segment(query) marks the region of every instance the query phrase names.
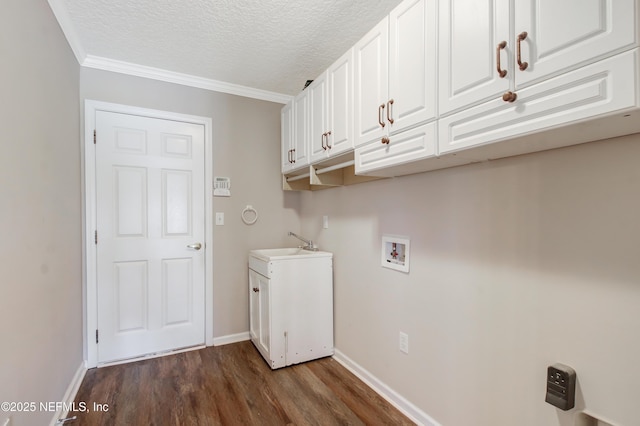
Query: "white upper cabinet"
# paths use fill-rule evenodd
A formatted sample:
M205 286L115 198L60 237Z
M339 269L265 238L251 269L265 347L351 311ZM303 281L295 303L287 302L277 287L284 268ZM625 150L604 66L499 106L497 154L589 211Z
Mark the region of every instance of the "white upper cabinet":
M386 133L383 109L389 99L388 92L388 16L356 44L354 49L355 59L355 146L380 138Z
M328 108L327 71L325 71L322 75L314 80L305 90L308 95L310 108L309 119L310 149L311 162L326 157L326 138L328 131L328 122L327 118Z
M515 10L515 32L510 43L515 52L517 62L518 41L520 38L521 64L528 63L523 71L516 62L516 88L521 88L555 74L580 67L633 46L637 42L636 25L638 17L634 0L517 0Z
M281 110L281 129L282 133L281 140L282 172L285 173L299 169L309 164L308 146L309 136L308 113L309 115L309 100L307 91L303 91Z
M505 101L513 102L516 98L510 95L519 89L623 51L636 43L636 27L637 13L634 0L440 0L439 55L439 76L440 80L439 109L440 116L505 95ZM515 18L514 28L510 28L510 18L513 14Z
M511 39L509 26L510 0L440 0L439 5L439 114L443 115L479 102L499 96L510 89L509 76L513 74L513 68L510 64L508 51ZM504 42L504 48L498 47ZM498 73L498 67L504 72Z
M281 169L283 173L289 170L291 166L291 154L293 135L293 101L289 101L281 110Z
M353 123L354 97L354 85L353 81L354 71L353 49L351 49L331 66L327 72L328 82L329 101L328 124L327 151L332 155L354 148Z
M396 133L436 117L436 19L434 2L422 0L406 0L355 45L355 140L356 146Z
M310 159L311 163L319 161L353 148L353 50L351 49L336 62L307 88L310 104Z
M406 0L392 11L389 17L389 92L390 100L386 110L387 121L390 125L390 134L396 133L420 123L436 118L437 91L436 68L436 25L435 2L423 0Z
M639 57L637 48L526 87L517 92L517 100L512 103L505 102L501 97L439 119L439 154L465 150L457 155L472 161L480 161L559 147L636 132L640 130L637 117L640 100L638 94ZM539 134L545 129L559 129L574 122L582 124L568 131L558 131L552 136ZM586 124L587 120L609 116L613 119L608 123L601 120L599 124ZM525 142L513 140L519 136L534 136Z
M354 150L355 174L378 176L394 176L549 149L640 132L640 0L404 0L393 11L363 37L351 50L324 73L282 113L283 171L295 171L308 164L316 164L339 152ZM337 164L324 162L330 169Z

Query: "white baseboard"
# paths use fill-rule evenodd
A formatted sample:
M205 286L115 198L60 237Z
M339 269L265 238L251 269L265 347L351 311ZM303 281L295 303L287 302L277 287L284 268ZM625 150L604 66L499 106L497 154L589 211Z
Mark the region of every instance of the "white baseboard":
M376 392L414 422L422 426L442 426L428 415L377 378L368 371L349 358L343 353L336 349L333 358L355 375Z
M65 393L63 399L59 402L62 402L60 409L54 413L54 415L50 423L50 426L54 426L58 424L58 420L68 417L69 413L69 408L71 408L76 397L77 393L84 378L87 370L87 369L83 360L76 372Z
M213 346L219 346L229 344L250 340L250 336L249 332L244 332L236 334L217 337L213 339Z

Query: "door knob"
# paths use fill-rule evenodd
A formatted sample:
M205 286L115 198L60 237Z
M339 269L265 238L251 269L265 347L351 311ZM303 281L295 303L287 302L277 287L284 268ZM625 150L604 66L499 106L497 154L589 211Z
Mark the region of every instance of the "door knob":
M202 247L201 243L197 243L188 245L187 244L187 248L198 250L200 250Z

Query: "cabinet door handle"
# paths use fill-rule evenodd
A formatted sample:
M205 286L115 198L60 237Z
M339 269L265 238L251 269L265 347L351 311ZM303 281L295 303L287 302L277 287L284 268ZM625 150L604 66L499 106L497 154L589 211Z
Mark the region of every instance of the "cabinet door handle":
M290 150L292 149L288 150L288 162L291 163L292 163L292 159L291 152L293 150Z
M501 51L506 47L507 43L506 41L502 41L497 47L496 52L496 56L497 70L500 77L500 78L504 78L507 74L507 70L503 70L501 67Z
M385 124L383 121L383 109L385 108L385 104L381 104L379 107L378 114L378 121L381 127L385 128Z
M331 149L332 147L329 143L329 136L333 133L330 131L329 130L326 134L326 143L327 149Z
M517 98L517 94L510 91L508 91L504 93L502 97L503 101L511 103L515 101Z
M323 150L326 150L327 148L325 144L325 138L327 134L325 133L323 133L321 137L321 143Z
M390 143L390 139L388 137L384 137L381 139L381 143L384 144L388 145Z
M523 32L518 35L517 40L517 62L519 66L519 69L522 71L526 70L528 66L528 62L522 62L521 57L521 42L527 38L528 34L527 32Z
M392 124L394 123L394 119L391 116L392 111L391 110L391 105L395 104L393 99L390 99L387 103L387 119L391 125Z
M253 292L259 292L259 288L255 287L252 288Z
M294 149L296 148L292 149L292 163L295 163L296 161L295 157L295 153L296 149Z

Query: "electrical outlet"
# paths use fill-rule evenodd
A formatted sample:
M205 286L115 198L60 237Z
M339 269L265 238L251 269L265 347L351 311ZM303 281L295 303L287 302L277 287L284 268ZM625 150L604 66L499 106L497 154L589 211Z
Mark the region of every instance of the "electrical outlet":
M399 348L401 352L408 354L409 350L409 339L407 334L403 332L400 332L399 337Z
M215 221L216 219L216 225L220 226L224 225L224 212L216 212Z
M323 215L323 229L328 229L329 227L329 218L326 214L324 217Z

